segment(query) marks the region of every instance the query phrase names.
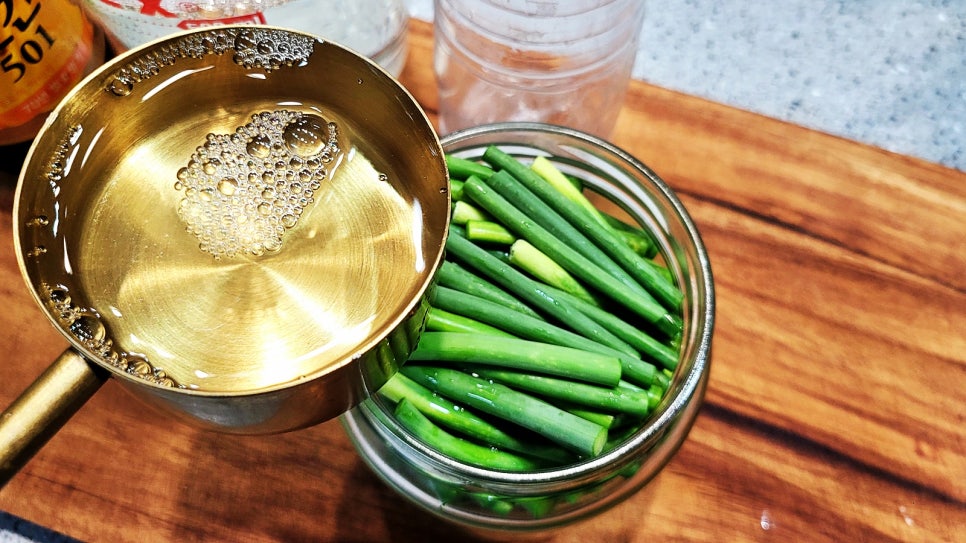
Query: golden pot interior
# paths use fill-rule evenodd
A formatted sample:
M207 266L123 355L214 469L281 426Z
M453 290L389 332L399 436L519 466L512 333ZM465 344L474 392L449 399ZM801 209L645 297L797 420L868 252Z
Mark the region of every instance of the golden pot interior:
M37 300L76 349L135 388L146 386L156 395L187 394L195 404L207 397L269 395L348 368L368 354L418 309L441 257L449 215L446 170L437 136L413 98L377 66L340 47L303 34L267 27L230 26L181 34L129 52L96 71L66 98L35 141L21 175L15 213L18 257ZM331 387L347 387L345 375L331 380ZM312 397L326 394L325 387L314 387Z

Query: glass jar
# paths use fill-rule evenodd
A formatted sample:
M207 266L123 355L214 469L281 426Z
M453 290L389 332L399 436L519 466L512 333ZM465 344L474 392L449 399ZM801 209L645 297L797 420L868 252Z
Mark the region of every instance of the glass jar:
M392 419L392 408L375 395L344 415L341 420L360 456L387 484L408 500L441 518L478 532L497 533L544 530L561 526L605 510L631 495L658 474L685 439L700 409L709 373L715 300L710 263L698 231L678 197L652 170L624 151L600 139L572 129L533 123L503 123L462 130L442 139L447 153L471 159L479 158L488 145L496 145L526 163L538 155L547 156L562 172L582 178L596 203L615 215L630 219L654 233L662 256L684 293L683 313L684 329L680 359L664 399L645 425L615 448L595 458L557 469L528 473L509 473L478 468L453 460L426 446Z

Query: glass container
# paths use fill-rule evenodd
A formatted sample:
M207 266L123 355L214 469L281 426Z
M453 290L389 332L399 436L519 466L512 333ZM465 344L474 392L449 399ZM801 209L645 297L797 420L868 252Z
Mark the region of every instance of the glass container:
M488 145L496 145L527 163L540 154L548 157L560 170L583 179L596 204L616 216L631 220L653 232L662 257L684 293L683 313L684 327L679 362L663 400L643 426L615 448L595 458L555 469L525 473L511 473L482 469L453 460L426 446L393 420L390 407L375 395L340 418L359 454L375 473L401 496L442 519L486 535L545 531L600 513L637 492L660 472L685 440L701 406L709 375L715 302L710 262L697 228L679 198L651 169L623 150L599 138L572 129L536 123L500 123L454 132L442 140L446 152L469 159L480 157Z
M439 92L439 126L442 134L487 123L517 121L542 122L568 126L606 138L615 124L631 76L644 16L644 2L636 0L434 0L434 66Z

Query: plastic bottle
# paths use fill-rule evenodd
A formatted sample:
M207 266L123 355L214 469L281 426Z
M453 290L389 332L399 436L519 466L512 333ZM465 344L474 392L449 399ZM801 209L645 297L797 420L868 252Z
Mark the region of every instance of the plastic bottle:
M178 31L205 26L232 24L260 24L284 27L309 33L345 46L371 58L396 77L400 73L405 62L406 50L405 32L408 14L402 0L83 0L86 10L104 27L113 48L119 52Z
M69 0L0 1L0 69L0 145L10 145L30 140L35 136L49 113L76 83L105 60L104 39L100 30L88 20L81 8Z

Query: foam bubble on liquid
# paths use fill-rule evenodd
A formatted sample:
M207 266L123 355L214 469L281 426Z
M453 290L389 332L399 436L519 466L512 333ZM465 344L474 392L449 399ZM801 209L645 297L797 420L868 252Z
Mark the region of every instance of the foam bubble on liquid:
M40 288L41 296L51 313L62 327L100 360L133 376L164 387L185 388L167 375L163 369L155 368L144 354L126 352L117 349L102 319L93 309L81 307L74 301L67 286L43 283Z
M107 92L122 98L132 94L135 84L158 75L162 69L184 59L196 59L211 55L221 55L233 52L232 59L234 63L246 69L260 69L270 72L285 66L297 66L306 64L313 51L316 40L309 36L281 29L265 28L221 28L217 27L171 39L164 44L146 51L142 55L135 57L115 72L106 85Z
M343 150L337 125L317 115L283 110L254 114L251 121L231 134L209 134L204 145L198 148L186 165L178 171L174 187L183 194L177 211L188 232L197 237L200 249L216 258L227 258L243 255L257 256L280 250L284 233L296 226L301 216L315 200L315 194L341 161Z

